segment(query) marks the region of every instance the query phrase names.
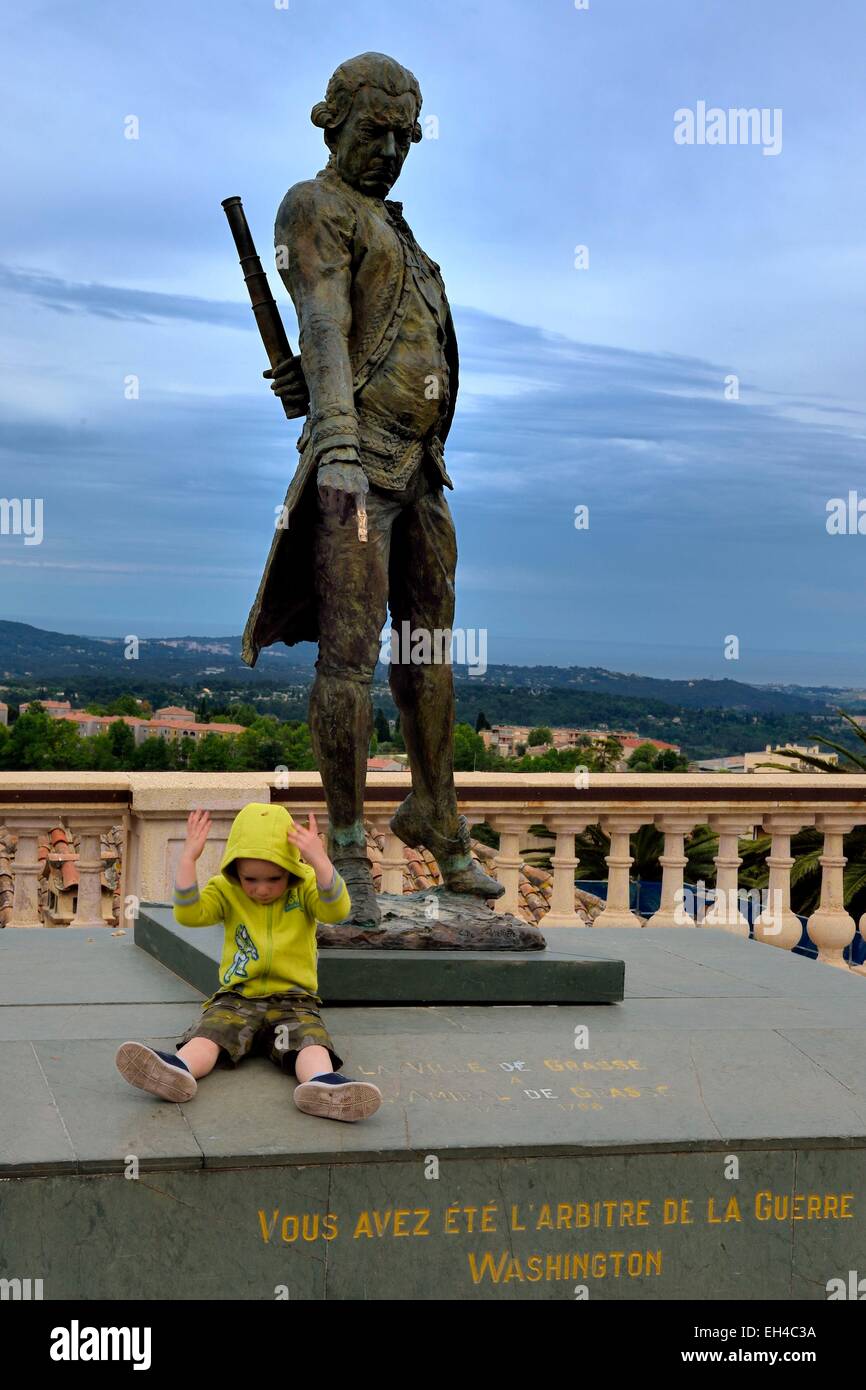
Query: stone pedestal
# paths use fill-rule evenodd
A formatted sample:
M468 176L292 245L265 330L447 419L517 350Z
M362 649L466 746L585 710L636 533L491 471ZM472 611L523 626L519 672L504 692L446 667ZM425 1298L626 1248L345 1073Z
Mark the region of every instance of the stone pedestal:
M459 983L469 970L505 972L517 983L560 962L616 953L628 964L629 997L614 1007L569 1001L540 1007L472 1003L326 1004L324 1017L349 1074L376 1084L383 1095L380 1111L360 1124L339 1124L300 1113L292 1103L293 1080L263 1056L213 1070L186 1105L169 1105L127 1085L114 1068L118 1043L133 1037L167 1051L199 1013L203 997L124 935L26 931L4 934L0 1010L5 1029L0 1074L1 1278L42 1279L45 1301L81 1300L274 1301L395 1302L490 1301L588 1302L635 1302L686 1301L780 1303L779 1323L793 1302L826 1301L831 1290L863 1278L866 1243L866 1041L861 978L718 931L558 930L548 951L525 954L321 952L322 975L350 956L349 971L363 982L387 970L447 967ZM214 928L186 932L197 951Z
M399 915L396 906L385 908L385 927L364 933L354 929L353 941L340 940L340 928L319 924L318 992L325 1006L356 1004L398 1005L415 1004L617 1004L624 998L624 966L618 952L608 950L588 928L557 930L550 946L536 929L489 912L490 921L477 931L474 943L465 934L462 949L452 943L471 928L446 899L439 922L423 919L424 899L434 894L420 893L400 899L409 906ZM135 944L182 980L209 996L219 988L218 969L225 937L221 925L190 930L177 925L167 904L143 904L135 928Z
M437 887L410 893L381 893L376 896L383 917L378 928L366 928L350 925L318 925L317 937L320 948L339 947L346 949L511 951L544 950L547 943L538 928L513 914L492 911L483 900Z

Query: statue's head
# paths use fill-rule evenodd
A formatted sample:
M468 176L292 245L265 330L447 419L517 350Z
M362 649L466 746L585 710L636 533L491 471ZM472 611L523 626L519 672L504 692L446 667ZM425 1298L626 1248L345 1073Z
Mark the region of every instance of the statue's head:
M348 183L368 195L384 198L398 178L411 143L420 141L422 132L418 121L422 100L418 81L411 72L383 53L368 52L346 61L337 68L328 84L325 99L314 106L311 115L313 123L323 129L325 140L331 153L330 163Z

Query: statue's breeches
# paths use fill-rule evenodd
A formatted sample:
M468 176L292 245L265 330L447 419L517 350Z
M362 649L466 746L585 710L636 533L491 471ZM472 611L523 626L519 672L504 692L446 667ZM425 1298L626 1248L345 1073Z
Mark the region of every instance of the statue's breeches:
M314 750L328 795L331 824L348 827L362 817L367 757L373 722L370 688L377 660L390 660L389 683L398 708L419 807L449 834L456 826L457 812L453 778L454 692L450 645L455 603L456 534L442 486L430 485L422 467L408 488L396 493L372 487L367 495L368 541L359 542L354 514L343 524L318 501L318 522L313 542L314 580L320 633L316 680L310 698L310 723ZM434 657L418 660L420 648L404 641L382 650L381 635L389 608L395 632L429 633ZM448 634L437 645L434 634Z
M354 514L342 524L319 503L319 518L313 547L315 588L320 634L317 670L369 682L380 655L380 638L389 607L394 628L408 619L414 629L451 630L455 605L456 535L450 511L441 486L430 488L420 468L413 484L402 492L389 492L372 486L367 496L368 541L359 543Z

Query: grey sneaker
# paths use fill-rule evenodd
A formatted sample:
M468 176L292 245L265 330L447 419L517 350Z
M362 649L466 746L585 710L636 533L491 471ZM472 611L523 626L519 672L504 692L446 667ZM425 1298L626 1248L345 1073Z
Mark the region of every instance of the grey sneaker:
M371 1083L352 1080L339 1073L330 1073L297 1085L294 1092L294 1103L302 1112L322 1117L345 1121L356 1121L370 1116L378 1110L382 1102L382 1094L378 1087Z
M130 1084L168 1101L177 1102L189 1101L197 1092L197 1082L184 1062L136 1041L127 1041L118 1048L115 1059L119 1072Z

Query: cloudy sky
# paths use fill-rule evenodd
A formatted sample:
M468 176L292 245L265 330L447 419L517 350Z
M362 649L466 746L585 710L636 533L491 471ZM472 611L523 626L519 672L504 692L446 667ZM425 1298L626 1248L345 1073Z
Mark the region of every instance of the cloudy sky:
M858 490L866 511L866 232L864 26L861 0L699 0L593 0L580 11L571 0L287 0L155 0L30 2L8 10L2 27L4 208L1 235L0 497L43 499L43 541L0 533L0 617L91 635L229 634L241 631L268 551L274 514L296 463L295 435L261 378L264 362L219 201L240 193L269 272L274 213L287 187L323 167L324 145L308 114L340 60L367 49L390 52L419 76L430 137L413 147L395 192L420 242L443 267L460 339L464 375L448 456L459 545L457 625L487 629L488 660L594 665L672 676L702 675L766 681L866 683L866 535L828 535L827 502ZM674 132L699 105L765 110L767 138L755 143L677 143ZM293 340L295 317L281 285L277 295ZM139 400L124 399L129 375L139 378ZM724 659L729 637L739 638L739 660ZM575 268L575 247L588 247L588 268ZM578 506L588 507L589 528L574 528ZM130 115L138 119L139 139L124 138Z

